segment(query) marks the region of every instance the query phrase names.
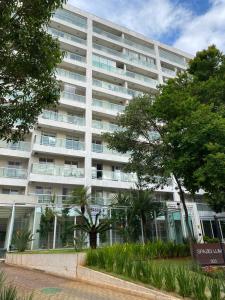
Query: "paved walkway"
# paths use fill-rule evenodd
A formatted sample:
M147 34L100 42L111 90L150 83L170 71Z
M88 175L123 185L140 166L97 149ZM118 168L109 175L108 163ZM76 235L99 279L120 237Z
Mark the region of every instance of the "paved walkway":
M129 294L130 295L118 291L100 287L77 281L73 281L53 276L39 271L33 270L28 270L20 268L8 266L0 262L0 270L4 271L7 276L7 281L17 286L22 295L26 295L29 293L34 292L34 300L43 300L47 299L54 300L140 300L144 298L136 296Z

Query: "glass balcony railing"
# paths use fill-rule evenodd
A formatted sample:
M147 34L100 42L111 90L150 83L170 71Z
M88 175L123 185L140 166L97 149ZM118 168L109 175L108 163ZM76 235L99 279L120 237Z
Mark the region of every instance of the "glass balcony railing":
M169 76L174 76L175 77L176 76L176 72L173 70L163 67L162 68L162 72L171 75Z
M102 35L111 39L114 40L122 42L123 40L121 36L118 36L109 32L103 30L99 28L94 26L93 28L93 32L97 33L98 34Z
M124 39L124 43L140 50L143 50L144 51L152 54L155 55L155 51L154 48L149 46L150 47L140 44L137 43L132 41L125 38Z
M95 107L102 108L108 110L110 110L114 112L119 113L123 111L124 111L125 107L125 106L117 104L102 100L97 99L93 99L92 104Z
M46 175L55 176L70 177L83 178L84 176L84 169L70 166L59 166L52 164L40 164L36 163L38 164L33 164L32 167L31 173L35 174Z
M4 167L0 167L0 177L8 178L12 178L23 179L27 178L27 170L20 168Z
M108 180L126 182L135 182L137 181L137 177L136 174L132 173L125 173L121 171L113 171L115 172L108 171L104 171L93 169L92 172L92 179L104 180Z
M180 64L181 65L185 67L186 65L186 61L184 57L177 55L174 53L172 53L162 49L159 49L159 55L161 58L165 58L165 59L174 63Z
M58 9L53 16L54 17L67 22L74 25L85 28L87 27L87 23L86 19L84 19L76 15L71 12L65 10L59 9Z
M70 195L63 195L47 194L31 194L29 195L36 196L38 200L38 203L47 204L51 203L58 204L62 204L64 202L70 202L68 201L72 198L71 197Z
M66 40L85 45L87 44L87 41L81 38L71 34L63 32L63 31L58 30L54 28L48 28L48 33L54 36L54 37L66 39Z
M126 71L122 69L109 65L93 60L92 64L93 64L94 67L100 68L109 72L115 73L118 74L132 78L139 81L149 83L153 85L155 88L158 83L158 81L143 75L135 73L130 71Z
M155 55L155 53L154 48L146 45L139 44L128 39L124 38L121 37L123 36L119 36L103 30L99 28L94 26L93 29L94 32L101 35L111 39L117 41L121 42L138 49L141 50L146 51L144 52L150 53Z
M0 140L0 148L3 148L13 150L26 151L30 151L30 143L28 142L20 141L16 143L12 143L12 142L7 143L6 141L2 140Z
M100 144L92 143L92 151L96 153L100 153L109 154L117 155L122 156L120 155L125 156L129 156L129 154L125 154L127 153L123 154L118 152L118 151L110 149L105 145Z
M69 58L67 59L73 60L84 63L86 63L86 58L83 56L70 52L67 51L64 58Z
M118 125L111 123L102 121L94 120L92 122L92 128L98 129L106 131L108 131L112 132L117 130L121 130L121 129Z
M86 101L86 97L82 95L75 94L67 91L63 91L61 94L61 97L65 99L72 100L78 102L85 103Z
M106 53L120 57L127 60L127 61L150 68L157 69L157 67L155 63L150 61L145 60L136 58L136 57L129 55L126 53L121 52L104 46L100 45L94 43L93 46L96 49L102 51Z
M126 94L129 96L136 97L143 94L142 92L137 91L120 86L103 81L95 79L93 79L93 85L98 87L112 91L121 93Z
M72 124L80 126L84 126L85 124L85 119L82 117L77 116L73 115L68 115L59 113L52 111L43 111L42 116L42 118L57 121Z
M85 82L86 82L86 76L73 72L66 70L58 68L56 70L56 75L64 77L71 79L80 81Z
M56 147L73 150L82 150L82 152L85 148L85 146L84 142L78 141L71 139L61 139L53 137L42 135L44 136L35 136L35 143L39 145L42 145L48 147Z

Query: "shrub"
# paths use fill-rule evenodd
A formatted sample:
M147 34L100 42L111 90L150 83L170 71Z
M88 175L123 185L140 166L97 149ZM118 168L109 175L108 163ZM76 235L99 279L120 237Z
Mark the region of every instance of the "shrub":
M159 289L161 289L163 285L164 274L163 269L160 265L154 264L152 267L151 272L152 270L151 275L151 281L152 285Z
M12 243L16 249L20 252L24 252L27 248L28 247L28 243L32 241L32 236L31 231L23 230L18 230L14 236L12 240Z
M177 270L176 276L179 287L179 294L183 297L190 297L192 294L192 288L193 282L192 277L189 271L187 270L183 267L179 267Z
M193 289L192 287L193 293L193 294L196 300L207 300L207 297L205 293L206 287L207 282L205 277L203 276L197 276L199 275L195 276L192 285L193 283Z
M168 292L175 292L176 290L176 268L172 267L173 266L169 266L165 268L164 272L165 288Z
M209 283L209 287L210 293L211 295L210 300L221 300L221 283L217 280L211 280Z

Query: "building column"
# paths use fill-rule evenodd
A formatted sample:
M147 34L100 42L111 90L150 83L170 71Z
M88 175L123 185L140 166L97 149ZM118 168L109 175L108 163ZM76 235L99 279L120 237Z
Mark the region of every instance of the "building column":
M158 46L156 43L154 46L155 50L156 60L156 64L158 72L158 79L160 84L163 84L163 78L161 65Z
M12 208L11 216L9 221L8 230L7 237L5 245L5 247L7 250L8 251L10 250L10 246L11 244L13 231L15 216L15 205L13 205Z
M37 210L36 206L35 205L34 212L33 221L32 234L31 249L32 251L34 247L34 239L36 227Z
M56 242L57 228L57 215L55 215L54 219L54 223L53 238L53 249L57 248L56 247Z

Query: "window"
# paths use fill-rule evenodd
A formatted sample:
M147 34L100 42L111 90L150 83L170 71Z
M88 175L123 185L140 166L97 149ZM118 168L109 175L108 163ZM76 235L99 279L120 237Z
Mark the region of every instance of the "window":
M21 168L22 166L21 167L21 162L15 161L8 161L8 167L11 168Z
M44 133L44 131L41 135L41 145L52 146L54 147L56 144L56 135L51 133Z
M54 159L48 158L39 158L39 163L42 164L54 164Z
M52 187L48 187L36 186L35 194L40 195L51 195L52 193Z
M20 194L20 190L16 189L9 188L7 189L3 188L2 191L3 194L7 194L18 195Z
M78 162L76 161L65 160L64 164L67 168L67 166L70 167L68 166L74 167L78 167Z
M76 86L65 84L64 87L64 91L68 93L75 94L76 90Z
M79 146L79 138L75 137L68 137L70 136L66 137L66 148L69 149L73 149L78 150Z

